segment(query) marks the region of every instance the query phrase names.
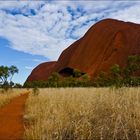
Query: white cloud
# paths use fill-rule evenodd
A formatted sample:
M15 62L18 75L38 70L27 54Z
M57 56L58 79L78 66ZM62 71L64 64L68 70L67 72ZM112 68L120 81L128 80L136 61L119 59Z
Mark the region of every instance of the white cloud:
M32 70L34 68L30 66L25 66L25 69L30 70Z
M126 21L130 21L136 23L140 23L140 2L138 5L134 5L134 6L123 10L117 11L111 14L110 13L110 18L113 18L114 16L114 18Z
M37 62L42 62L42 60L40 59L32 59L32 61Z
M39 1L33 2L29 1L15 2L17 1L12 2L8 1L0 1L0 36L4 37L11 42L11 48L28 53L33 54L42 55L52 60L56 60L59 56L62 51L77 39L83 36L86 31L96 22L101 19L110 17L113 18L117 18L122 20L135 22L140 24L140 2L129 2L97 1L90 1L86 2L82 1L81 2L75 1L74 2L70 1L52 1L54 2ZM34 10L32 14L32 9Z

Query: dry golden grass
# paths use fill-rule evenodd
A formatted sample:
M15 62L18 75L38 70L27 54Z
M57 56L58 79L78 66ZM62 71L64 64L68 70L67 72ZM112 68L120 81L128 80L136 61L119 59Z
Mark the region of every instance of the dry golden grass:
M25 131L24 140L54 140L56 139L61 140L67 140L65 139L74 140L83 140L87 139L92 140L140 140L140 88L123 88L118 90L114 89L104 88L67 88L65 89L62 88L58 89L41 89L39 95L37 96L30 94L26 104L26 110L24 118L26 126L25 127Z
M10 89L7 91L2 90L4 89L0 89L0 107L1 107L10 102L11 99L22 94L23 93L24 93L28 90L24 89Z

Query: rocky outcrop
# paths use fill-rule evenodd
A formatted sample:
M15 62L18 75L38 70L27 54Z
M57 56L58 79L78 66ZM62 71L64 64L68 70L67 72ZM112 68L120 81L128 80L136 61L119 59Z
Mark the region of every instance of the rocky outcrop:
M43 81L47 80L50 75L51 75L54 70L54 67L56 63L55 61L51 62L46 62L39 65L33 70L29 76L26 81L27 82L37 81L38 80Z
M42 64L35 68L29 77L27 81L40 80L45 80L51 74L52 70L58 72L63 76L64 75L71 75L73 71L73 69L77 69L81 71L83 73L87 73L89 76L94 78L100 71L103 71L108 72L111 66L115 64L119 64L122 68L123 67L127 64L126 63L128 56L133 55L140 55L140 25L138 24L111 19L105 19L93 25L82 38L75 42L73 44L63 51L59 58L57 62L53 62L48 63L45 67L45 64L41 67Z

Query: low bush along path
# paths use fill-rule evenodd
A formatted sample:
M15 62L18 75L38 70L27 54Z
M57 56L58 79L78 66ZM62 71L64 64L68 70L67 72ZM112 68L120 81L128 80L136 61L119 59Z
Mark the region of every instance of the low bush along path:
M26 93L21 95L12 99L10 103L1 108L0 109L0 140L21 140L23 136L24 130L23 118L25 105L25 102L28 96L28 93Z

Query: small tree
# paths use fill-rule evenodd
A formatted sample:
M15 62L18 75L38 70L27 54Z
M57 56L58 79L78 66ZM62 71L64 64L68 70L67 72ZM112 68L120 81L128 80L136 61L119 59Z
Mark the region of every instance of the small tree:
M14 86L14 88L22 88L22 85L18 83L17 82Z
M117 87L123 86L122 85L122 81L121 70L119 66L119 65L116 64L112 66L111 69L111 74L112 84L116 86Z
M0 66L0 83L3 87L7 86L6 87L11 85L12 87L13 85L12 79L14 74L19 72L18 71L18 70L16 66L6 67L8 66ZM9 77L10 80L8 80Z
M67 78L66 77L65 81L68 87L76 87L77 85L77 79L71 76Z
M104 87L109 85L108 78L108 76L106 72L101 71L98 75L94 80L94 85L98 87Z
M128 77L134 75L134 73L138 71L140 68L140 56L129 56L127 61L127 65L125 69L124 68L124 73L126 77Z
M34 87L32 91L32 94L35 96L39 95L39 91L38 87Z
M140 70L140 56L135 55L133 56L129 56L128 58L126 67L123 69L124 80L124 84L127 86L133 86L135 82L136 85L136 81L139 81L137 80L136 80L135 73Z
M75 69L73 72L73 77L76 77L77 78L82 76L82 72L79 70Z
M80 86L86 87L90 85L90 79L88 75L87 74L84 74L84 76L83 74L81 78L82 82L81 80L82 84L81 82L82 85Z
M0 79L1 81L0 82L2 85L8 82L8 77L10 76L9 69L7 66L0 66Z
M58 87L60 79L60 75L58 73L54 72L55 73L51 73L53 74L49 77L47 83L48 81L48 86L53 87Z
M14 74L19 72L18 68L15 66L13 65L10 67L9 68L10 81L11 82L14 75Z

